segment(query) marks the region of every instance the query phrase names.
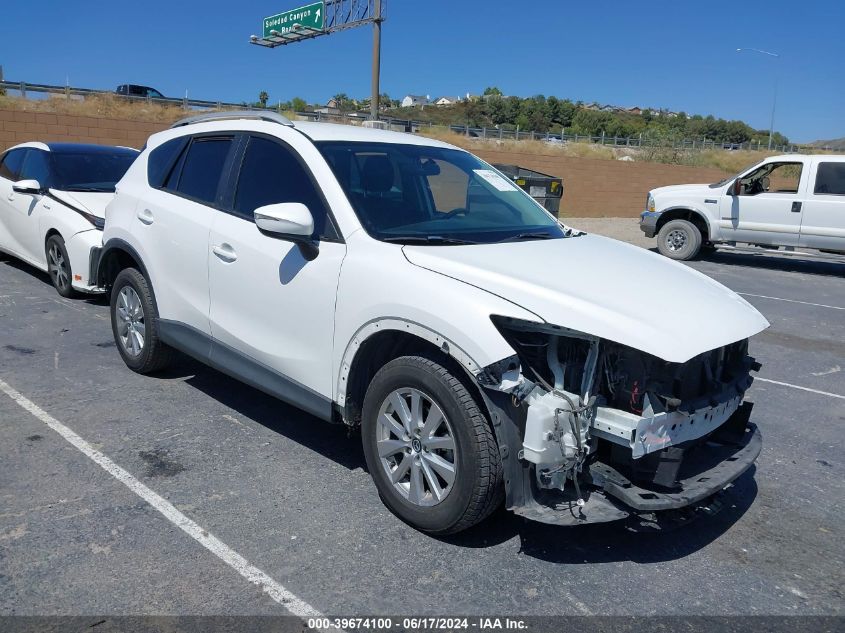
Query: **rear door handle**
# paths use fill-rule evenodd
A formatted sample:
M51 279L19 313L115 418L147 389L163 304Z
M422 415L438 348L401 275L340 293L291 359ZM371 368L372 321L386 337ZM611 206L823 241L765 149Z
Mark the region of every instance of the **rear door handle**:
M137 213L137 217L143 224L147 225L151 225L154 221L154 216L152 212L148 209L143 209Z
M212 251L218 258L227 263L231 263L237 260L237 255L232 246L226 243L222 243L224 244L212 246Z
M793 202L791 208L791 212L796 213L797 213L801 212L802 206L802 202L798 201L794 201L796 202Z
M11 194L9 194L7 198L9 201L13 201L15 197L13 193Z

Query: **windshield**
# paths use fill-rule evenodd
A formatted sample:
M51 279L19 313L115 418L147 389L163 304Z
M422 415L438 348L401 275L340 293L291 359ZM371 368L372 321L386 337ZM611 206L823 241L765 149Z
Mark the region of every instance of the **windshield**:
M321 142L317 145L339 181L364 227L371 236L384 241L443 245L557 238L565 236L564 229L523 191L489 165L464 151L436 147L399 144L344 142Z
M721 187L725 185L729 182L736 179L740 175L745 173L760 162L758 161L746 167L736 174L730 176L718 182L709 185L710 188L717 188Z
M127 150L110 153L102 152L90 153L52 153L52 174L51 183L53 188L66 191L114 192L116 183L120 180L137 156L136 152Z

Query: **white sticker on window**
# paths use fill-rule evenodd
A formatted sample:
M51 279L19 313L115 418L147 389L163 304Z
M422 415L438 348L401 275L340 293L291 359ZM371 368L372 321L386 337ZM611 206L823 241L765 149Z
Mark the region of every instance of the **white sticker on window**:
M477 169L473 172L499 191L518 191L517 187L511 182L492 170L481 169Z

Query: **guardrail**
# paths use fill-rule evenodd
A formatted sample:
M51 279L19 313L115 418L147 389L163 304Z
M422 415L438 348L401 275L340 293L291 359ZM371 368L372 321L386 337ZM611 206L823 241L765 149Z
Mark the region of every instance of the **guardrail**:
M705 139L660 139L641 134L637 137L597 136L528 131L498 127L491 128L462 125L440 125L427 121L381 117L391 128L414 132L427 128L447 130L470 137L505 140L536 140L556 144L571 142L583 142L619 148L664 148L682 151L711 149L734 150L767 150L767 144L759 142L729 143ZM186 109L224 109L231 108L257 110L280 111L278 107L262 107L250 104L180 98L158 98L120 95L109 91L22 82L0 81L0 93L13 93L26 99L32 94L42 94L62 96L68 99L83 99L88 96L107 95L132 102L177 106ZM332 113L307 111L294 113L301 119L358 125L369 119L368 115L356 113ZM790 144L771 147L774 152L795 153L807 149L835 152L845 151L841 149L811 147Z

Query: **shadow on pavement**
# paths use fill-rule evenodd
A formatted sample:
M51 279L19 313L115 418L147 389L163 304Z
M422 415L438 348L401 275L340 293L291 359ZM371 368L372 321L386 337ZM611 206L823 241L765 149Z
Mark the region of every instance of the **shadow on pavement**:
M699 262L708 262L727 266L750 267L775 271L790 272L823 276L845 277L845 258L839 258L835 256L828 260L802 259L792 256L778 255L777 251L767 251L761 248L759 253L718 250L705 253L703 252L692 261ZM656 247L647 249L655 253L659 253Z
M520 540L520 552L525 555L549 562L577 565L629 561L645 564L680 559L704 548L728 531L749 509L758 494L753 467L736 481L733 488L726 493L725 506L716 516L702 516L691 523L672 530L644 533L635 533L629 530L625 521L569 527L552 526L526 520L501 508L487 520L468 531L442 540L461 547L487 547L507 541L517 535Z
M345 425L327 423L273 397L253 388L186 356L180 356L179 362L163 376L171 378L187 376L185 383L195 388L228 407L237 411L243 416L320 454L351 470L360 468L366 471L366 466L358 432L350 433Z

